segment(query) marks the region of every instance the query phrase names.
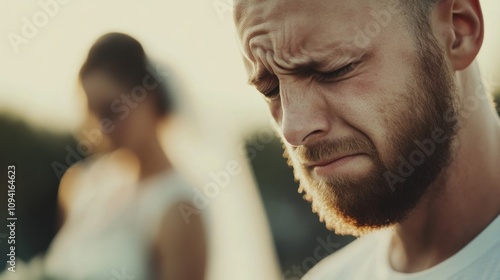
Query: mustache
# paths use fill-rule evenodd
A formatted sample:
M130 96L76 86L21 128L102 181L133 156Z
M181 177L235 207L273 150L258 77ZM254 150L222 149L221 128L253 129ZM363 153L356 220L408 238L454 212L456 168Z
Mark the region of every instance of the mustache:
M297 159L303 164L307 164L313 162L317 162L336 157L340 155L346 155L362 153L372 155L376 153L376 149L374 144L369 139L360 137L357 138L353 137L345 137L343 138L328 140L322 140L310 145L299 146L292 149Z

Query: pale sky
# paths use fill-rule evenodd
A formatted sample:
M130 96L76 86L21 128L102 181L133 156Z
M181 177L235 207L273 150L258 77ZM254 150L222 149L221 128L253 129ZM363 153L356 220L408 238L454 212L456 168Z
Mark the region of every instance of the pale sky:
M187 84L185 86L195 103L219 112L231 114L233 120L249 120L249 115L256 110L260 111L256 116L262 121L266 119L263 103L253 89L246 85L246 79L243 66L239 55L231 22L232 16L230 11L226 11L220 16L211 0L201 1L181 1L151 0L136 2L119 0L97 1L67 0L67 5L60 5L59 11L49 18L46 25L38 29L35 36L25 44L20 44L16 53L8 38L10 32L21 34L23 16L31 20L38 11L43 11L38 1L24 0L19 2L5 1L0 2L1 33L0 48L0 110L8 107L37 124L47 127L73 128L78 117L75 95L77 73L91 44L103 33L114 31L125 32L137 38L151 56L158 58L176 70Z

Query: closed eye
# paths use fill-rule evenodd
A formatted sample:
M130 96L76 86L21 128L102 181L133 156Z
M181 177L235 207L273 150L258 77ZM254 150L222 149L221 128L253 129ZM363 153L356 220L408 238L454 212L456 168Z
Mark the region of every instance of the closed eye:
M280 97L280 86L278 85L270 91L266 93L264 93L264 97L269 101L275 101L279 99Z
M353 62L341 68L331 72L323 73L317 73L312 76L319 82L327 83L328 82L332 82L338 80L353 71L358 66L359 62ZM265 98L269 101L274 101L279 100L280 96L280 87L278 84L276 87L269 91L263 94Z

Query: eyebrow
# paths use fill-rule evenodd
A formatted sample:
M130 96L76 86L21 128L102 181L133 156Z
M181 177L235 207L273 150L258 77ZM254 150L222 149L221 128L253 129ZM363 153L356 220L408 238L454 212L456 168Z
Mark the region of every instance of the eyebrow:
M302 72L307 73L313 69L316 71L323 71L320 69L332 63L332 57L336 57L334 55L340 51L338 49L329 53L325 56L320 58L310 58L307 62L303 63L295 63L294 66L287 69L287 72L294 73L298 73ZM267 71L264 67L263 67L258 70L258 72L251 75L248 80L248 84L252 85L256 87L263 82L275 76ZM370 56L370 53L365 51L360 53L354 52L350 52L344 49L339 52L345 53L350 53L349 58L348 59L346 55L346 61L350 61L357 56L360 59L364 59L368 56ZM343 63L334 62L333 65L337 65L333 68L341 67Z
M261 85L267 80L271 79L273 75L268 72L265 70L263 70L256 74L251 76L248 80L248 84L254 86L259 92L264 93L265 93L266 89L264 89Z
M257 85L268 79L269 79L276 76L270 73L263 67L264 68L260 68L257 72L252 74L249 78L247 82L251 85ZM294 68L287 69L286 72L295 73L300 72L304 72L304 71L316 68L317 66L322 64L320 62L311 60L310 62L299 64L301 63L297 63L292 67ZM286 68L280 67L281 69L285 69Z
M256 73L252 73L247 82L251 85L257 85L263 81L268 79L272 77L272 74L265 70L261 70Z

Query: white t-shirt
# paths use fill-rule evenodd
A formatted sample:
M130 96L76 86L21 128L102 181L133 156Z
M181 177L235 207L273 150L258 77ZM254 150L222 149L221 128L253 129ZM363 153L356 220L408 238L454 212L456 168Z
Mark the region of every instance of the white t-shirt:
M326 258L313 268L309 273L304 276L303 280L323 280L346 279L350 280L365 279L415 280L454 279L488 280L495 279L500 279L500 215L495 220L468 244L453 256L429 269L415 273L401 273L393 270L388 261L388 249L392 234L391 230L381 230L358 239L336 253Z

